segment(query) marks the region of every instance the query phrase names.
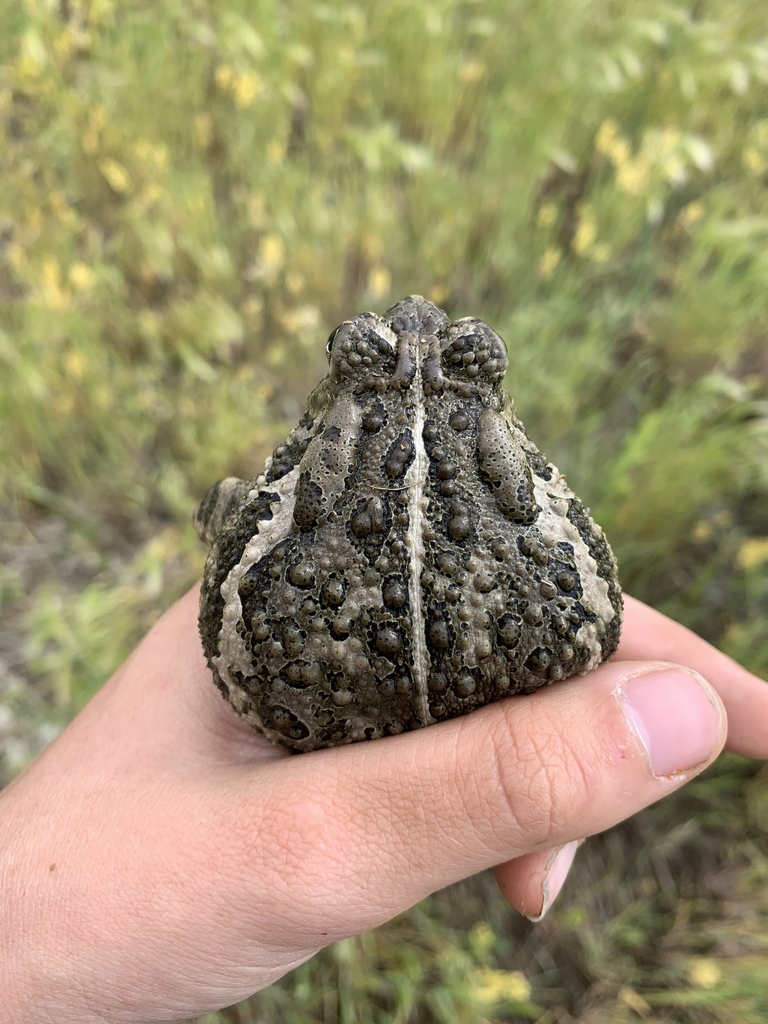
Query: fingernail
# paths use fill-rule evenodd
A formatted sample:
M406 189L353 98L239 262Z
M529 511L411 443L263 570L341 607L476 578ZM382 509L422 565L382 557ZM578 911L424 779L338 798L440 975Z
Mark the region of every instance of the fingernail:
M584 840L574 840L557 849L552 851L551 858L547 865L546 872L542 884L542 906L540 912L536 915L525 915L534 923L539 922L549 910L561 890L566 879L578 848Z
M717 746L724 727L721 708L713 692L705 681L695 673L665 668L629 678L616 692L631 728L640 740L646 753L652 773L662 777L692 769L709 760Z

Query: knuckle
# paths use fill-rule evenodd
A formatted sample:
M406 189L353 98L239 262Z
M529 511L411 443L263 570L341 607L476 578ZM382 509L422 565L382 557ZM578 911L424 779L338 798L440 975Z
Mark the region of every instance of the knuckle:
M490 735L493 770L495 811L503 813L516 834L516 839L529 848L549 844L554 837L573 830L573 825L583 820L586 809L594 796L596 768L589 751L585 751L575 738L565 733L558 722L542 723L540 716L515 709L497 721Z

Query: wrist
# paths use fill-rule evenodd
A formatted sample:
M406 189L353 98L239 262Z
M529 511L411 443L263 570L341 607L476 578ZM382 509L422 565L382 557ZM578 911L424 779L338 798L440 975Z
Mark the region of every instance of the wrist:
M38 832L34 821L14 813L16 786L24 787L20 779L16 785L0 794L0 994L0 1024L66 1024L70 1021L85 1024L84 1018L76 1012L70 1013L66 1005L67 991L71 992L72 978L57 977L54 956L56 941L55 885L45 885L52 864L40 862L45 853L35 844L27 841Z

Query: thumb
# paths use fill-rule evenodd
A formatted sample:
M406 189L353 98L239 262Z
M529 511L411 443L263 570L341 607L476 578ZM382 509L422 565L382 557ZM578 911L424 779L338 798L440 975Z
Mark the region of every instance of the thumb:
M600 832L673 791L710 764L725 743L726 717L716 692L695 672L663 663L621 662L603 665L586 678L492 705L463 718L381 741L303 755L279 764L280 777L271 793L270 827L275 840L284 837L279 884L285 898L299 886L303 906L302 935L314 935L317 945L377 925L441 887L486 868Z

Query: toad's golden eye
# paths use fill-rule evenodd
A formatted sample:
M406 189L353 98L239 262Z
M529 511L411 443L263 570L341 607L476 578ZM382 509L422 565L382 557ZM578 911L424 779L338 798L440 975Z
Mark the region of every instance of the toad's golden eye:
M326 344L326 354L330 362L331 353L335 340L339 331L343 325L340 325L332 331L328 337Z

